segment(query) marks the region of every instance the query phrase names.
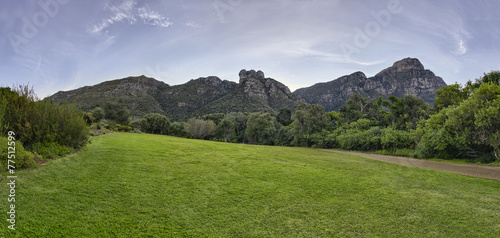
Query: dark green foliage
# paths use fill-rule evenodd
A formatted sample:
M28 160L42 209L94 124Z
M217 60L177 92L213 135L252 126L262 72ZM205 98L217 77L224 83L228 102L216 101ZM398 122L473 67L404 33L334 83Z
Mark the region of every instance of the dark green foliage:
M391 124L397 129L402 130L415 129L418 122L419 121L426 118L428 116L430 107L424 100L407 94L404 98L398 98L393 95L389 96L390 104L388 105L391 118Z
M492 83L498 85L500 85L500 71L491 71L491 72L487 74L485 73L483 77L479 78L476 82L477 84L488 83Z
M124 104L112 102L107 102L104 106L104 118L110 120L111 120L119 124L128 124L130 115L126 108Z
M275 141L275 138L277 130L278 124L275 117L274 117L269 113L254 113L249 115L250 116L247 122L246 134L248 142L254 144L273 145Z
M39 101L33 91L26 86L19 86L14 92L7 89L2 89L1 95L7 103L4 116L4 120L9 129L15 132L17 136L17 140L22 142L28 149L36 143L47 143L54 142L64 146L75 148L79 148L85 145L88 141L88 127L83 117L83 113L79 111L69 104L58 104L54 103L50 100L45 100Z
M419 129L420 140L417 149L418 157L427 158L437 157L440 158L465 158L479 160L486 162L490 161L495 158L499 160L500 132L500 86L492 83L483 83L473 92L471 96L458 105L448 107L442 110L425 121Z
M209 114L201 116L200 118L203 120L208 121L213 121L217 126L220 123L225 116L225 114L223 113L212 113L214 114Z
M306 139L307 136L321 131L329 124L328 117L325 113L323 107L319 105L308 105L303 103L296 107L295 115L295 119L293 123L295 131L295 144L299 146L309 146Z
M144 132L148 131L150 127L148 121L144 118L139 118L141 119L137 119L130 122L129 125L130 126L134 128L140 130L138 131Z
M92 114L92 116L94 120L93 122L98 122L105 118L104 117L105 113L103 109L99 107L94 108L91 112Z
M462 87L461 85L457 84L453 84L444 87L436 91L436 98L434 103L434 107L436 111L438 111L449 106L456 105L460 104L463 101L468 98L472 91L472 87Z
M231 139L230 138L235 136L236 132L236 127L235 122L229 119L225 118L217 125L217 133L223 138L225 142L227 142Z
M292 121L292 114L291 110L287 108L282 108L284 109L281 109L277 116L277 120L281 125L286 126L290 125Z
M169 130L168 134L173 136L182 137L189 137L189 136L188 132L187 134L184 128L186 123L182 122L173 122L170 127Z
M161 115L157 113L150 113L152 114L147 114L145 117L146 120L148 125L146 131L151 133L154 134L164 134L169 131L168 130L170 126L171 123L169 119L165 116Z
M234 112L232 113L228 113L221 122L222 124L219 125L218 132L222 139L232 142L238 143L242 143L246 141L246 137L245 132L247 127L248 113ZM232 132L234 128L234 134Z

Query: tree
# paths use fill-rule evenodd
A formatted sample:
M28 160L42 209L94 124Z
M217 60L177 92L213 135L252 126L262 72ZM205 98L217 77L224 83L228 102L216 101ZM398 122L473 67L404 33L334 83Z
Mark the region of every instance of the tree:
M99 107L94 108L91 112L92 114L93 119L94 117L94 122L98 122L102 120L104 117L105 113L103 109Z
M223 137L225 142L226 142L232 137L235 135L235 122L232 121L226 118L224 118L217 126L217 132Z
M192 118L190 119L189 119L185 125L185 131L195 138L198 139L204 139L215 134L216 126L214 122L212 121L207 121L199 119Z
M284 126L289 126L292 121L292 117L291 119L292 114L291 110L287 108L282 108L284 109L281 109L277 116L277 121Z
M483 77L480 77L480 78L476 80L476 84L488 83L492 83L498 85L500 85L500 71L491 71L491 72L487 74L485 73Z
M234 135L227 138L229 140L236 142L242 143L246 141L246 137L245 132L247 127L248 115L247 113L237 112L231 112L233 113L228 113L224 118L223 120L227 120L227 121L231 122L232 125L234 125ZM228 128L228 132L232 129ZM230 124L224 124L227 126Z
M143 132L145 132L149 131L150 127L148 122L145 118L142 118L134 120L133 121L129 123L129 127L130 126Z
M438 113L432 116L424 122L423 127L419 129L421 136L417 147L417 151L420 157L446 157L450 158L459 157L473 159L480 159L485 162L491 161L493 157L499 160L500 134L500 95L500 86L490 82L481 84L471 95L471 96L458 105L450 106L443 109Z
M148 129L147 130L153 134L163 134L167 132L169 128L171 123L169 119L165 116L158 113L150 113L152 114L147 114L144 118L146 119L148 126L147 124Z
M106 119L114 121L119 124L122 124L127 125L129 122L129 118L130 114L127 110L124 104L117 103L111 102L107 102L104 107L105 117Z
M211 113L213 114L202 115L200 119L207 121L213 121L217 126L225 116L225 114L223 113Z
M273 145L274 143L275 136L277 129L277 123L276 118L269 113L254 113L250 115L250 116L247 122L247 126L246 133L247 138L250 143L260 144L267 145Z
M391 119L391 124L397 129L402 130L415 129L418 121L425 118L428 114L429 105L421 98L417 98L411 95L407 95L403 98L398 98L390 94L389 98L390 102L389 107L389 112Z
M328 118L325 113L323 107L319 105L309 105L302 103L297 106L295 113L295 119L293 123L294 127L295 134L294 136L296 145L308 146L308 141L307 143L306 137L315 133L320 132L327 127L328 123Z
M434 104L434 110L438 111L449 106L456 105L460 104L463 101L468 98L471 93L472 89L471 87L463 87L458 83L446 86L439 89L435 92L436 96Z

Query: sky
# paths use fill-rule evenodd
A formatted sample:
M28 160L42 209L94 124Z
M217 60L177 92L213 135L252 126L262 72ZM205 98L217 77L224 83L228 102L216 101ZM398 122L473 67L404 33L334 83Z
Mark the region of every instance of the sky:
M287 0L155 0L148 1L128 0L80 1L76 0L0 0L0 86L11 86L16 84L32 86L39 97L44 98L61 90L65 91L110 80L133 76L146 75L174 86L200 77L217 76L221 79L238 82L240 69L262 70L266 76L282 82L292 90L322 82L327 82L360 70L369 77L392 65L396 61L409 57L418 58L425 67L444 79L447 84L460 83L475 79L487 72L500 69L500 1L496 0Z

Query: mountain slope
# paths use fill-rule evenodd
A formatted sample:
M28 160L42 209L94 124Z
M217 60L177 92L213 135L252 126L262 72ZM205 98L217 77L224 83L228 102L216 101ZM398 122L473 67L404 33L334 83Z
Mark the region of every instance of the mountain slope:
M316 84L310 87L298 89L293 93L303 98L307 103L322 105L328 111L337 110L345 104L351 94L357 93L372 98L376 98L382 96L394 95L398 97L403 97L406 95L412 95L424 99L428 104L433 104L436 90L446 85L442 78L438 77L431 71L425 69L418 59L412 58L407 58L396 62L390 67L369 78L362 72L357 72L350 75L341 77L335 80L329 82Z
M66 101L75 104L84 110L90 110L96 107L101 107L108 102L115 102L125 104L133 116L141 116L151 112L164 113L163 108L157 100L158 95L164 90L170 87L168 84L145 76L140 76L136 77L129 77L105 82L91 86L87 86L77 89L69 91L60 91L50 97L55 102L62 102Z

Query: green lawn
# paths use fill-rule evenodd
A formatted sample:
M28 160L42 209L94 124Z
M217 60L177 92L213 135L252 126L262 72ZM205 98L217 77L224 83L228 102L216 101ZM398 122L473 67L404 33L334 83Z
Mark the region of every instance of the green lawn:
M17 171L16 204L16 231L7 230L8 192L5 173L2 177L0 205L4 214L1 222L0 237L304 237L373 237L500 237L500 181L489 180L409 167L306 148L271 147L221 143L145 134L114 133L96 138L78 154L50 162L36 170Z

